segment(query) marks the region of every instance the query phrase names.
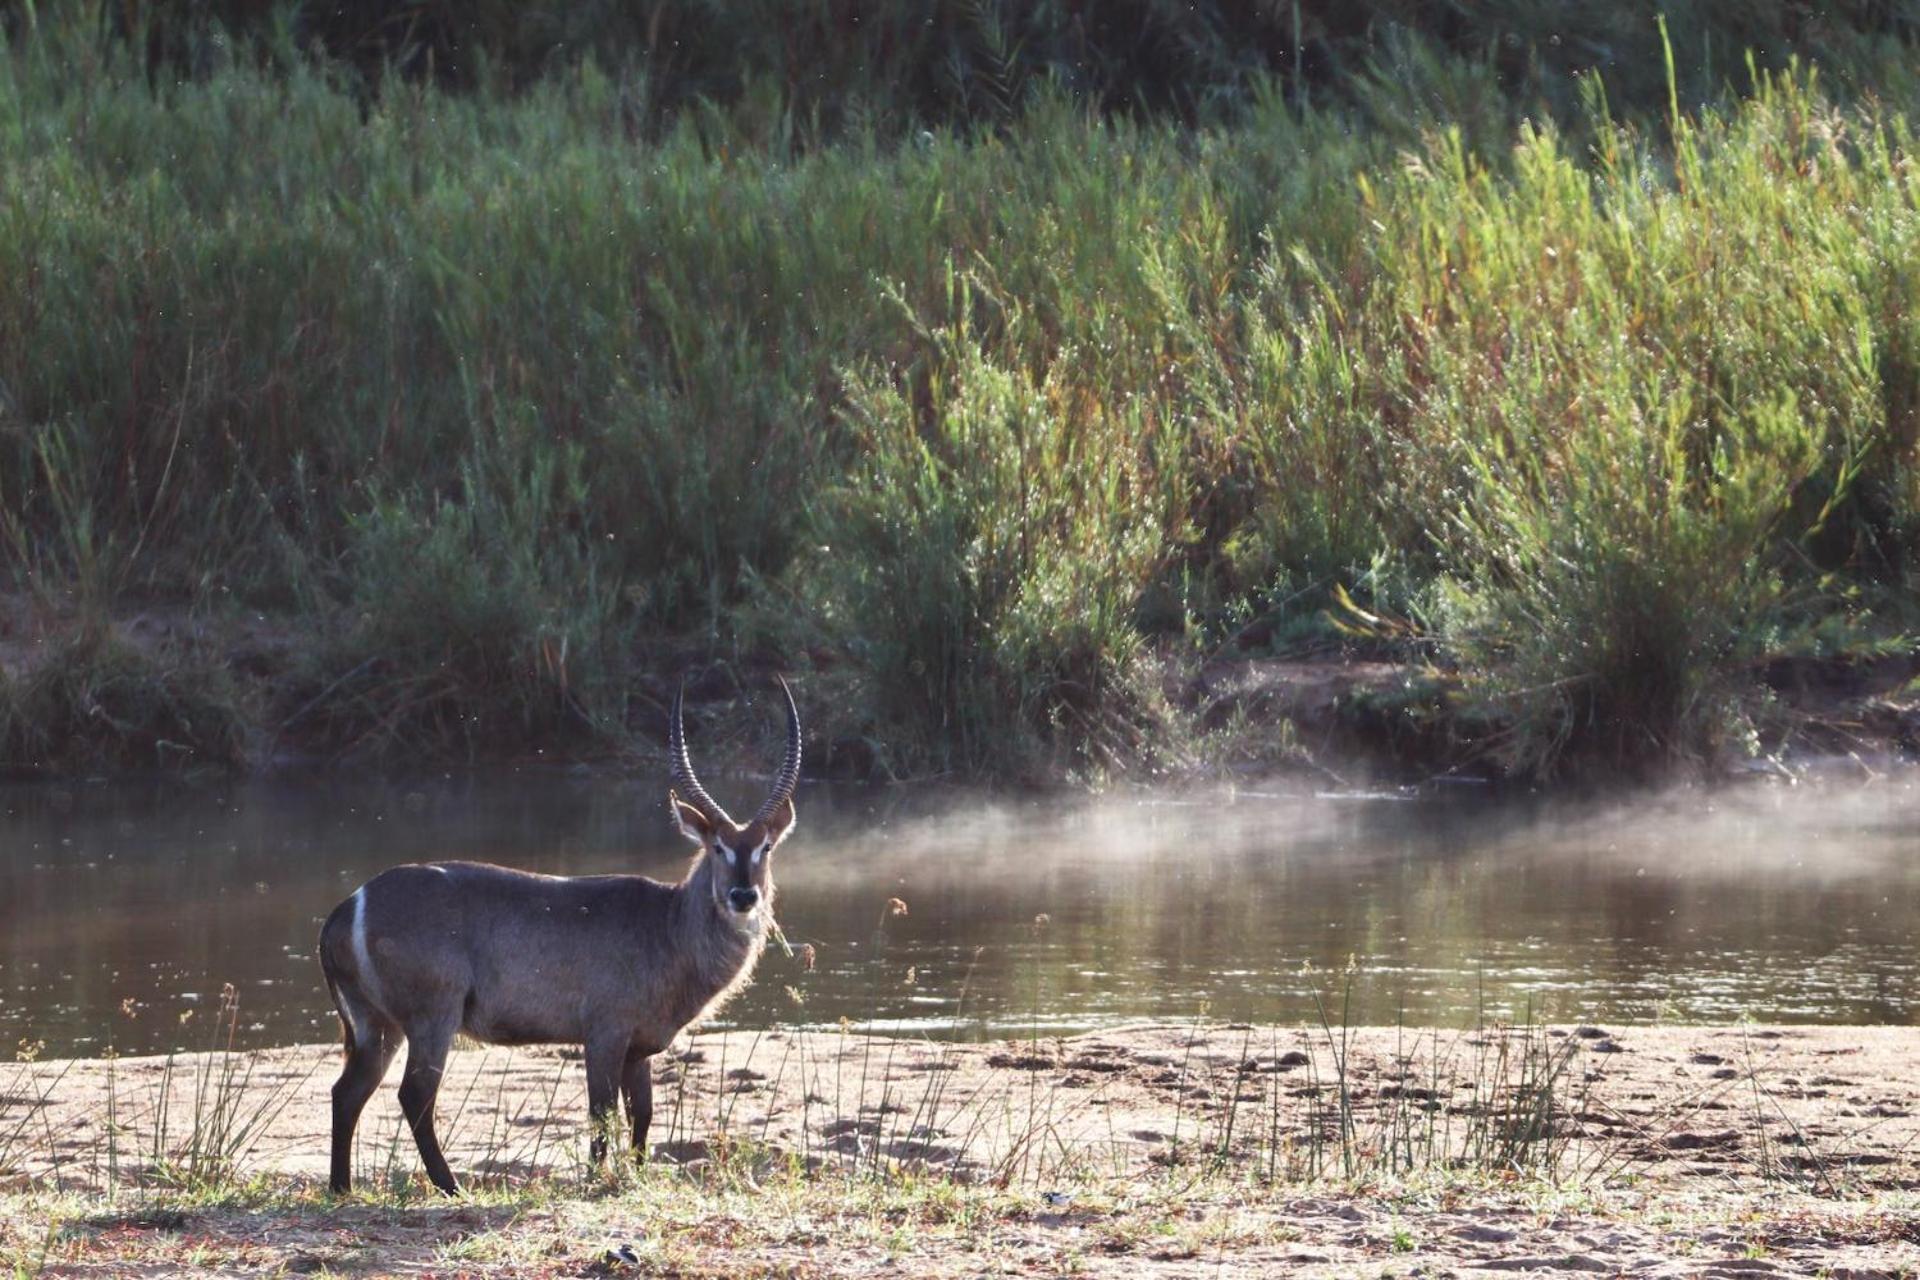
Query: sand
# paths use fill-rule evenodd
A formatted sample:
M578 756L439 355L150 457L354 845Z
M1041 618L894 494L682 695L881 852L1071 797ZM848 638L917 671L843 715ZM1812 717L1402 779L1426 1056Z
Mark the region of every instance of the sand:
M697 1167L737 1148L754 1152L749 1165L949 1178L1000 1198L981 1240L931 1230L905 1263L855 1233L798 1244L773 1232L724 1233L710 1245L719 1272L977 1274L991 1266L1043 1273L1066 1257L1083 1275L1466 1274L1549 1271L1658 1276L1762 1274L1898 1275L1920 1270L1915 1192L1920 1180L1920 1032L1910 1028L1646 1027L1417 1030L1142 1024L1074 1037L959 1045L814 1030L700 1033L657 1061L653 1159ZM305 1046L252 1053L0 1065L0 1168L10 1169L16 1219L56 1190L96 1194L221 1165L303 1186L324 1180L335 1046ZM472 1046L453 1054L441 1096L440 1129L454 1171L484 1187L549 1176L584 1180L585 1086L577 1054ZM399 1065L363 1120L356 1163L361 1181L388 1188L419 1169L393 1097ZM416 1245L435 1257L476 1227L422 1196L397 1209L348 1207L389 1224L394 1266ZM552 1264L556 1274L624 1269L585 1244ZM202 1225L239 1252L259 1223L228 1212ZM1168 1189L1185 1186L1198 1219L1166 1228ZM113 1257L105 1232L70 1260L79 1275ZM289 1255L266 1248L254 1269L289 1266ZM378 1254L349 1269L380 1271Z

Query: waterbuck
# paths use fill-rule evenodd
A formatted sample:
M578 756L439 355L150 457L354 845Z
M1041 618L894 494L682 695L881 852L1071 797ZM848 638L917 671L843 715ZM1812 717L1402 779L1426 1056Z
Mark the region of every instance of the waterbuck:
M681 693L670 710L668 809L679 830L701 848L679 883L669 884L633 874L558 878L465 861L406 865L378 874L332 911L319 934L320 962L344 1027L345 1065L332 1093L331 1188L341 1194L350 1188L352 1139L359 1116L405 1038L409 1053L398 1095L430 1180L449 1196L458 1190L434 1132L433 1111L446 1057L456 1031L493 1044L575 1043L584 1045L594 1162L603 1160L617 1092L624 1095L636 1155L643 1155L651 1116L650 1058L745 984L763 948L772 910L771 852L795 827L794 791L801 767L801 727L791 692L781 680L787 713L786 752L767 801L747 825L736 824L699 784L686 752Z

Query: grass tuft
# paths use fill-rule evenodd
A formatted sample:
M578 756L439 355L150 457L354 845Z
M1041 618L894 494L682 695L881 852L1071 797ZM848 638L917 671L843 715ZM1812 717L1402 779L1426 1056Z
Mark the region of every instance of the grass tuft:
M252 719L229 673L200 656L161 649L150 654L107 630L85 630L55 642L23 676L0 676L0 770L29 774L76 774L107 768L137 771L240 768L248 762Z

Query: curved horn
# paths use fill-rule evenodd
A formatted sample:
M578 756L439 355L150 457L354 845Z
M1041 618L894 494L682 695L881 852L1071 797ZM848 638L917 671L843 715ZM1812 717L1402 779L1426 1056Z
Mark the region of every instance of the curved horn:
M669 751L672 786L712 822L735 826L723 810L707 793L695 775L687 752L684 735L683 712L684 682L676 691L670 715L669 736Z
M802 733L798 711L790 689L784 678L776 677L786 701L787 709L787 739L784 759L776 776L771 793L756 816L756 821L769 818L783 805L790 801L800 776L802 752Z

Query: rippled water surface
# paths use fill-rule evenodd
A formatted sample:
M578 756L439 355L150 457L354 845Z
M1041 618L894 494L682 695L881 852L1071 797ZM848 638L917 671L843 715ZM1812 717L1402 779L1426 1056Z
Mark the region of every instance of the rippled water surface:
M1313 1020L1463 1024L1479 1016L1905 1023L1913 1019L1920 918L1920 792L1884 783L1573 807L1467 799L1271 798L1009 802L918 790L802 790L800 830L776 856L780 918L792 943L815 944L815 972L774 948L728 1020L901 1025L943 1035L1082 1028L1137 1016ZM654 793L628 783L539 775L403 784L274 781L219 788L120 783L0 788L0 1060L22 1040L56 1054L205 1047L222 985L238 990L241 1040L253 1044L332 1040L338 1033L312 951L320 920L363 879L394 862L469 857L557 873L624 871L675 877L687 858Z

